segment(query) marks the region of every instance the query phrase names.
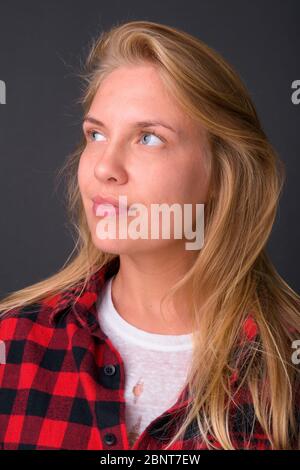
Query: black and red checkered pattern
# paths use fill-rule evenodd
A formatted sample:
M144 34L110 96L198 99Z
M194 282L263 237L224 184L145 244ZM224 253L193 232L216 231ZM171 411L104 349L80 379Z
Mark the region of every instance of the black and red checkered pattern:
M47 450L125 450L130 448L127 436L124 393L125 373L121 356L99 326L96 305L103 283L118 270L118 257L112 262L95 272L84 289L79 285L55 296L49 297L40 302L17 309L1 319L0 328L0 340L4 341L6 352L6 362L0 365L0 448L10 450L28 449ZM156 450L163 449L179 422L185 408L189 403L188 392L185 388L174 405L150 423L130 449ZM232 440L236 448L269 449L270 443L255 419L254 435L247 441L247 431L251 430L254 417L250 394L243 389L235 395L236 407L232 416ZM206 444L196 435L196 427L190 426L183 440L177 441L170 449L207 449ZM251 340L257 333L256 324L250 315L244 326L245 337ZM237 382L237 371L232 376L232 385ZM214 439L210 441L218 448L222 447Z

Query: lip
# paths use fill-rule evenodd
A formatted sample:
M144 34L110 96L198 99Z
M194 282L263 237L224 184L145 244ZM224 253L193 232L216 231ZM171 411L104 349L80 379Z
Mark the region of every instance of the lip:
M109 216L121 213L127 212L128 210L128 206L120 205L119 206L119 201L113 198L109 197L103 197L99 195L96 196L92 198L93 204L93 212L95 216L104 216L108 215ZM100 208L101 206L101 214L99 214Z
M115 206L118 206L119 204L118 199L117 199L110 197L106 197L98 195L96 195L96 196L92 198L93 202L97 204L111 204Z

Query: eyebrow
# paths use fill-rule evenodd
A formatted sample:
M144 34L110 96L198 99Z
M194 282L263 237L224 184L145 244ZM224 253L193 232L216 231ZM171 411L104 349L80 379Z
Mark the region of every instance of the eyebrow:
M174 128L167 124L161 121L155 120L150 120L146 121L140 121L133 123L133 127L136 128L150 127L157 126L161 126L166 128L170 130L175 133L179 133ZM104 127L106 127L104 123L95 118L91 116L87 115L88 116L84 117L83 122L88 122Z

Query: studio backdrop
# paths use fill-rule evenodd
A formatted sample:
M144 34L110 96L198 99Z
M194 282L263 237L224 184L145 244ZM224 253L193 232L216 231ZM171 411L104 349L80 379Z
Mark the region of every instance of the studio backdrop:
M92 0L77 2L69 0L26 0L2 0L0 6L0 162L1 248L0 297L54 274L67 259L73 247L72 235L67 217L62 187L57 173L79 140L82 116L78 100L82 84L77 73L88 50L91 40L103 30L124 21L135 20L149 20L180 28L196 36L220 53L237 71L246 85L255 104L265 132L284 163L287 173L276 221L266 249L280 274L296 291L300 292L300 278L299 274L300 252L298 245L300 237L299 207L300 189L300 36L299 29L300 3L296 0L206 0L122 1L112 0L108 2Z

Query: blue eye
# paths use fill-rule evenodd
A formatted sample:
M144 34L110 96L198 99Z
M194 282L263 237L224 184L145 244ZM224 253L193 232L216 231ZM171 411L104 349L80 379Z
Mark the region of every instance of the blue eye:
M163 141L161 137L156 134L157 133L151 132L152 133L148 132L150 133L143 133L142 136L154 136L162 142Z
M101 139L94 138L94 135L98 135L97 134L101 136L102 134L99 132L95 130L87 130L88 139L95 142L96 141L100 141ZM164 142L164 140L157 134L153 132L143 132L143 133L139 135L146 136L153 136L160 140L160 142ZM154 146L156 145L155 143ZM145 140L144 141L145 143Z
M97 131L93 130L89 131L87 131L88 136L90 137L93 142L94 140L93 135L96 134L101 134ZM95 141L98 141L98 139L95 139Z

